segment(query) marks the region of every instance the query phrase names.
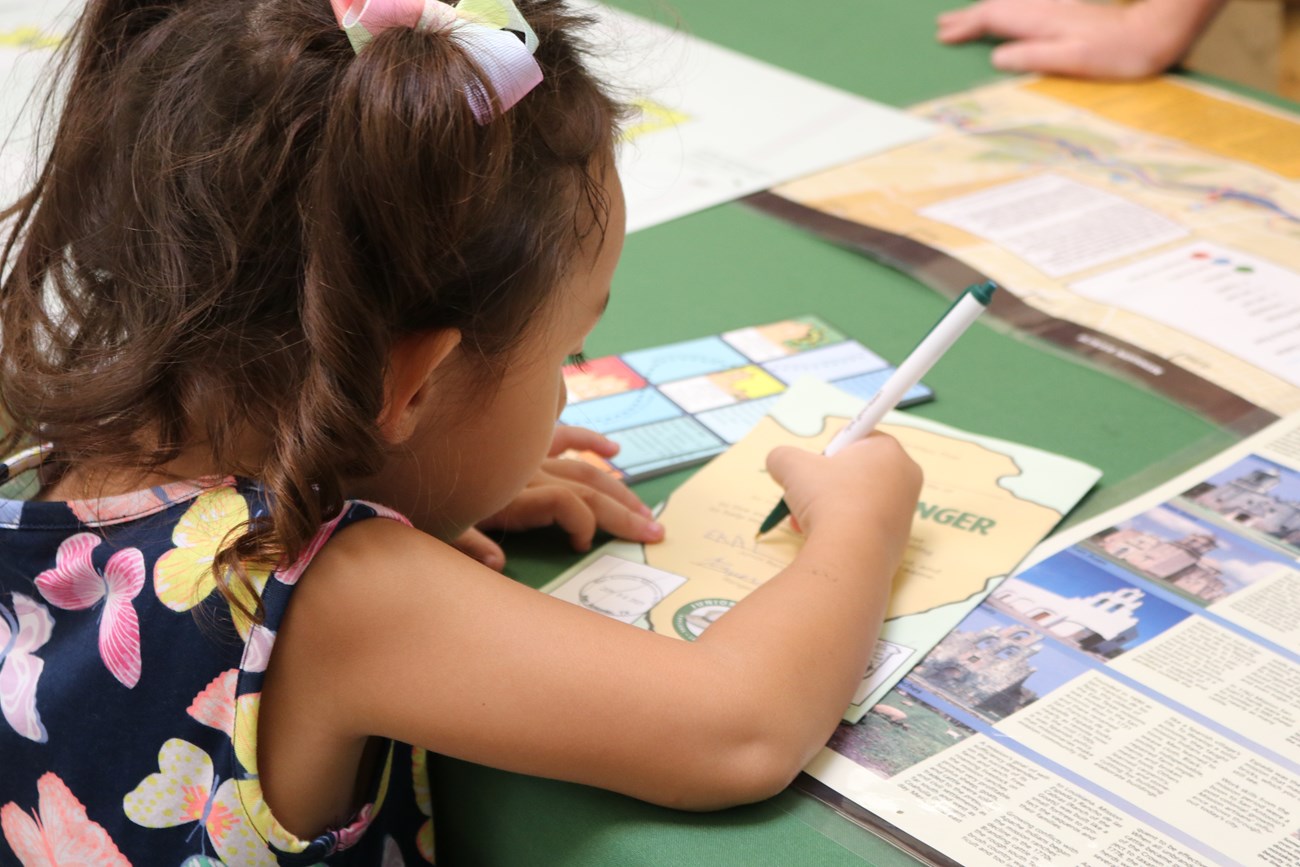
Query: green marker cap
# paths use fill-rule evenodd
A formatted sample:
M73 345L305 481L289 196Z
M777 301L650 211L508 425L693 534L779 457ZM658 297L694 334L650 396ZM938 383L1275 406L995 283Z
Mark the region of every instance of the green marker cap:
M984 306L988 306L996 289L998 288L996 283L992 281L988 281L981 284L977 284L969 287L967 291L972 295Z

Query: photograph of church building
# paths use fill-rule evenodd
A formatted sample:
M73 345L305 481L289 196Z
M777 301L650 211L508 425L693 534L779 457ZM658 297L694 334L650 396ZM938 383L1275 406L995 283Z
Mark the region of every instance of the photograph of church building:
M1199 605L1209 605L1291 565L1287 558L1233 534L1214 524L1170 506L1161 506L1104 530L1082 543L1082 547Z
M1065 596L1029 582L1012 578L1003 583L988 599L987 604L1078 649L1103 659L1112 659L1125 650L1128 644L1137 638L1138 619L1136 615L1146 596L1141 589L1133 587L1116 588L1084 596Z
M1036 670L1032 659L1042 648L1039 635L1028 629L1014 625L1000 628L992 627L976 632L954 631L930 653L910 676L929 688L956 700L985 719L997 721L1032 703L1039 695L1024 684Z
M1300 553L1300 474L1260 457L1250 456L1183 493L1181 500L1216 514L1231 526L1253 531Z
M1129 581L1084 550L1068 549L1003 582L983 604L1041 632L1046 636L1102 661L1110 660L1152 638L1188 616L1187 611Z
M1033 628L1017 622L985 603L970 615L922 660L907 679L991 723L995 723L1025 707L1082 671L1079 662L1061 646Z

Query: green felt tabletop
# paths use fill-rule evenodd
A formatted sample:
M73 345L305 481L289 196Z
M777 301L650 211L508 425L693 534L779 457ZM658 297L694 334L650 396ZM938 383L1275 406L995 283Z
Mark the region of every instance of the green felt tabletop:
M646 347L805 313L818 314L897 364L949 303L914 280L738 204L729 204L629 236L609 311L585 347L589 357ZM439 760L435 779L437 832L442 863L510 865L907 865L915 861L800 792L790 791L766 803L709 814L677 813L571 784L528 778L450 760ZM1105 471L1103 482L1072 518L1109 507L1227 445L1233 437L1158 396L982 321L974 326L927 377L938 399L911 412L973 431L1026 443L1090 462ZM713 0L672 9L652 0L615 0L622 8L662 20L678 18L694 34L879 101L901 106L993 81L986 45L942 48L933 39L935 15L954 4L945 0L858 0L833 4L786 4L765 0ZM539 587L573 560L558 534L544 532L508 538L509 575ZM687 476L678 472L637 486L646 502L658 502Z

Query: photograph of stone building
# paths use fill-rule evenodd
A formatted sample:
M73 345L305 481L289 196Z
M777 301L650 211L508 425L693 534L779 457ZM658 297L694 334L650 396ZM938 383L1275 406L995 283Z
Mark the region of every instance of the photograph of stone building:
M1081 546L1139 576L1150 580L1199 605L1209 605L1289 566L1287 558L1229 532L1204 519L1166 504L1095 534Z
M966 617L960 625L932 650L910 674L907 679L991 723L996 722L1027 706L1063 682L1082 672L1081 664L1059 644L1048 639L1041 631L1012 620L986 603Z
M976 632L955 631L945 638L912 673L912 677L939 693L954 699L982 717L994 721L1002 719L1036 700L1040 696L1024 684L1036 670L1031 660L1042 648L1039 635L1031 630L1014 625L1000 628L992 627Z
M1181 496L1182 500L1220 516L1228 525L1253 531L1300 553L1300 474L1260 457L1250 456L1190 489Z
M1227 595L1227 585L1218 562L1208 555L1218 547L1217 539L1210 533L1195 532L1173 539L1167 539L1158 534L1132 528L1115 527L1097 534L1087 541L1091 546L1146 577L1171 585L1207 604Z

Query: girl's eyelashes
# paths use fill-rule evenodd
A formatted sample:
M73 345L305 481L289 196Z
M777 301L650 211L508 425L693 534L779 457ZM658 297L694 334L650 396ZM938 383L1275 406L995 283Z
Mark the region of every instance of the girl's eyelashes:
M584 370L589 361L586 355L581 350L568 356L566 360L566 365L580 370Z

